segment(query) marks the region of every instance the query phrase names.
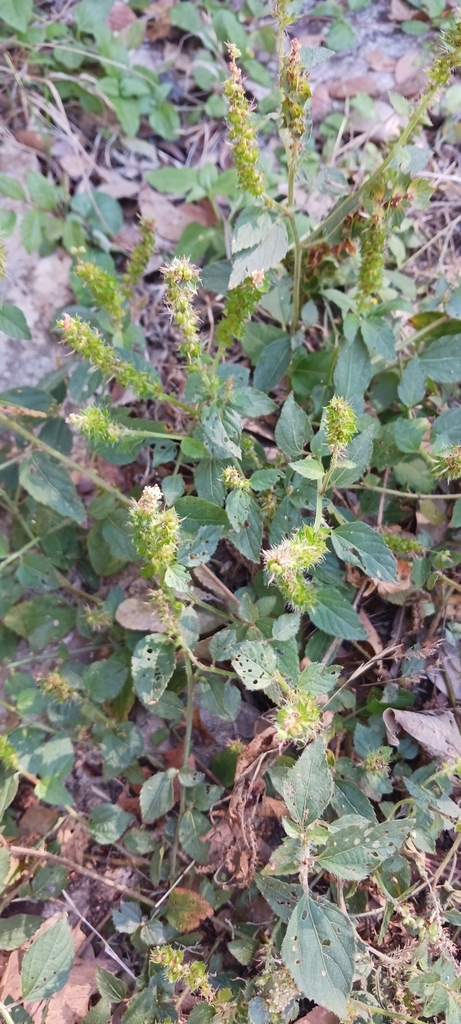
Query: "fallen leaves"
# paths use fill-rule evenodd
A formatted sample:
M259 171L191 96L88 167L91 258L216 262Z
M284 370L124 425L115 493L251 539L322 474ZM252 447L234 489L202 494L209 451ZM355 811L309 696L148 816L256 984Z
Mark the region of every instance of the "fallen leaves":
M453 763L461 757L461 737L456 718L452 711L445 711L440 714L431 712L421 713L388 708L383 712L383 719L386 727L388 741L391 745L398 746L399 742L399 733L402 729L411 736L427 751L430 756L439 758L443 761Z
M148 184L144 183L139 190L138 202L141 215L153 218L156 224L156 228L159 235L169 242L178 242L185 228L192 223L200 224L204 227L209 227L216 223L216 216L209 201L205 200L193 204L187 203L175 205L163 195L151 188Z
M170 894L168 899L166 916L169 923L181 933L193 931L200 925L203 920L213 915L213 910L209 903L196 892L177 886Z

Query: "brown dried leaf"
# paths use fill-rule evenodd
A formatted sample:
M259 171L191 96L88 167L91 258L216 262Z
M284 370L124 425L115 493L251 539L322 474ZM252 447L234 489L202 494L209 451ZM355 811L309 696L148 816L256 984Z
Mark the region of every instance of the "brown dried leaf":
M365 54L365 59L373 71L381 72L384 71L394 71L396 60L389 56L381 49L376 49L370 51Z
M44 807L38 800L30 805L20 819L18 826L18 832L21 837L36 834L42 836L46 834L53 826L59 817L59 810L56 808L50 808Z
M213 915L213 909L208 902L197 893L181 887L176 887L171 893L168 899L166 916L169 923L181 933L192 931L196 929L201 923L205 919Z
M268 751L274 747L274 742L276 731L274 727L270 726L256 736L244 749L240 755L237 762L235 776L235 783L239 780L246 771L262 753Z
M391 0L389 16L390 19L396 21L405 21L410 20L416 17L417 11L404 2L404 0Z
M186 203L175 205L163 195L145 183L140 187L138 199L140 211L143 216L151 217L155 220L157 232L170 242L178 242L185 228L192 223L198 223L205 227L210 226L216 223L216 216L211 205L208 200L204 200L199 203L190 204Z
M158 615L151 603L136 597L130 597L126 599L117 607L115 615L117 621L123 628L127 629L150 632L158 632L165 633L167 628Z
M461 622L461 593L454 592L448 597L445 609L446 616L449 621Z
M452 711L445 711L441 714L427 713L420 713L388 708L383 713L389 744L398 746L399 741L398 734L402 728L417 741L428 752L431 757L438 757L445 762L453 762L461 757L461 737L455 716Z
M411 577L412 565L408 561L401 559L397 559L397 583L374 580L378 592L381 596L398 593L409 589L411 584Z
M165 38L169 33L171 26L168 10L174 5L175 0L156 0L156 2L151 4L146 12L147 18L146 39L150 42L154 42L159 39Z
M89 833L84 823L69 817L67 817L57 832L57 838L61 845L60 854L77 864L82 865L84 861L84 855L89 842Z
M366 631L367 635L367 639L372 648L374 654L380 654L383 650L383 645L377 632L370 619L362 607L358 613L360 620Z
M106 26L113 32L118 32L122 30L137 20L134 11L122 0L116 0L106 19Z
M13 134L17 142L29 148L41 153L46 153L46 147L43 136L37 131L30 129L20 129Z
M258 806L257 814L259 818L274 818L281 819L288 816L287 808L283 800L269 797L264 794Z
M456 700L461 701L461 660L458 652L447 643L443 643L439 649L436 663L426 669L426 674L438 689L447 696L451 696Z
M336 99L343 99L355 96L360 93L365 93L371 96L377 95L378 91L377 83L374 77L370 74L365 74L347 79L338 79L328 83L329 95Z
M331 1012L320 1006L317 1006L304 1016L298 1020L297 1024L339 1024L339 1018Z

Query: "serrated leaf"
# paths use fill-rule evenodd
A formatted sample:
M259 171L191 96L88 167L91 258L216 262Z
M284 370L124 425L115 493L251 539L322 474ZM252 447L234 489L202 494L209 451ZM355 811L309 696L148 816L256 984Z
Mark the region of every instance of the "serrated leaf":
M252 496L246 491L236 488L229 493L225 505L227 515L232 528L237 531L243 526L248 515L252 500Z
M243 641L240 646L239 650L232 660L232 665L246 687L251 690L265 689L274 682L274 677L277 667L276 653L272 647L259 641Z
M326 760L325 744L323 738L319 737L308 745L296 763L287 773L282 783L281 792L291 816L296 823L304 827L317 819L323 812L330 801L333 790L333 779Z
M261 511L259 506L252 495L247 493L246 496L246 514L245 519L240 529L231 529L229 533L229 539L234 545L240 553L250 560L256 563L260 563L263 531L263 521Z
M272 220L269 212L259 207L251 207L244 210L239 214L234 230L232 240L232 251L233 255L243 250L249 249L261 242L267 235L272 225Z
M133 934L142 922L142 912L140 907L137 903L130 901L120 903L119 907L112 912L112 921L117 931L126 934Z
M22 311L17 307L11 304L3 303L0 307L0 331L2 331L9 337L13 339L22 339L31 340L31 334L24 315Z
M344 398L359 413L363 412L364 393L371 379L372 373L370 358L366 346L360 339L356 338L352 343L341 345L334 372L334 383L337 394Z
M325 471L323 465L311 456L309 456L302 460L289 463L291 469L292 469L299 475L310 480L320 480L323 478Z
M259 243L244 251L235 259L229 283L229 290L234 289L255 271L265 271L278 265L287 253L289 243L286 228L282 220L272 224L267 233Z
M199 526L204 525L225 526L229 527L229 522L225 510L205 499L189 496L178 499L175 503L175 508L180 519L187 518L191 523L195 523Z
M119 1002L126 998L126 986L123 980L118 978L110 972L100 966L96 972L96 981L100 995L104 997L111 1002Z
M20 485L37 501L51 508L64 517L73 519L80 525L86 520L86 511L78 495L74 484L66 469L54 459L44 452L34 452L22 461L19 472Z
M296 612L283 614L275 620L272 629L272 635L275 640L286 641L295 638L300 626L300 614Z
M21 913L4 919L0 921L0 949L4 951L11 951L19 948L34 935L42 923L42 918L36 915Z
M316 587L315 592L316 604L309 614L312 621L316 627L329 635L351 640L356 639L366 639L367 635L356 612L347 599L337 590L333 587Z
M361 331L363 339L368 349L379 354L386 360L391 361L395 360L395 340L391 325L383 318L377 316L373 316L361 321Z
M71 930L67 921L67 917L63 915L58 921L35 939L23 958L21 969L22 998L28 1002L35 1002L49 997L62 989L68 980L75 957L74 945Z
M140 802L142 818L143 822L150 823L165 815L174 806L174 801L173 780L177 774L175 770L169 769L165 772L158 772L143 784L140 794Z
M290 884L279 879L267 877L258 873L253 877L260 892L273 911L275 912L280 919L287 922L290 918L294 908L299 901L302 895L302 889L300 885L296 883Z
M132 659L132 672L133 682L137 695L144 704L149 705L155 704L163 693L173 673L175 666L175 653L174 644L169 640L154 634L149 634L139 641L133 652Z
M108 803L104 803L93 809L89 816L88 823L89 832L98 844L104 845L108 845L117 841L123 834L134 819L134 816L115 805Z
M461 334L451 336L445 336L433 342L420 352L419 358L422 369L426 376L437 383L456 383L461 377Z
M345 456L345 461L349 462L349 467L345 466L341 467L341 461L333 471L330 480L330 487L344 487L357 481L371 464L373 446L374 426L370 425L369 427L350 442L346 449ZM351 463L354 465L349 469Z
M202 842L203 837L209 832L210 824L207 818L198 809L193 808L185 811L180 823L179 832L179 838L181 846L188 855L199 864L207 864L210 846L210 842Z
M367 576L383 581L396 582L397 565L395 558L391 550L378 532L364 522L354 522L342 525L331 533L331 539L335 550L339 557L350 564L359 566Z
M399 398L407 408L411 408L421 402L425 395L426 391L426 377L418 357L414 356L408 363L403 372L402 377L397 389Z
M2 821L4 813L14 799L18 790L19 780L19 773L9 771L4 765L0 764L0 821Z
M67 634L74 625L76 613L75 608L53 595L41 595L15 605L4 615L4 624L10 629L27 639L32 650L42 650L52 639L59 639Z
M0 194L4 195L12 199L25 201L26 197L25 193L20 183L10 176L0 172ZM20 5L23 10L24 7L24 0L17 0L19 6ZM3 8L2 10L2 16L6 22L7 21ZM6 4L8 4L8 0L6 0ZM13 0L9 0L10 4Z
M128 677L128 668L115 654L108 658L97 661L84 669L82 678L85 686L91 698L98 704L114 698L120 693Z
M128 561L136 561L138 558L138 554L132 539L132 531L131 524L127 509L115 508L104 521L102 525L102 534L112 555L118 559L122 559Z
M241 449L238 442L241 430L241 421L237 412L233 413L231 409L223 410L212 406L203 410L201 421L204 434L204 442L210 455L218 459L225 459L230 457L241 458Z
M263 350L256 367L254 375L254 387L263 392L268 393L277 385L284 375L290 363L292 355L291 343L289 336L285 334L269 343Z
M211 677L205 681L200 682L198 686L198 696L200 707L207 711L212 715L228 722L235 721L241 706L241 696L239 688L219 678L213 678ZM225 660L217 658L214 660Z
M131 722L122 722L109 732L105 732L101 745L101 752L103 760L103 779L107 781L117 776L123 769L128 767L144 753L144 741L139 729Z
M285 401L275 429L275 437L278 447L291 458L295 458L301 455L305 444L312 437L312 429L307 416L303 409L296 403L292 392Z
M197 928L203 920L213 915L213 910L209 903L194 891L179 887L176 887L170 894L167 904L166 916L168 921L175 929L181 933L191 931Z
M356 824L335 830L328 839L326 846L316 856L316 860L322 868L332 873L335 877L352 881L361 881L378 868L381 863L401 848L410 830L411 822L395 820L374 825L369 823L360 826Z
M353 927L350 921L336 906L325 899L315 900L305 894L295 909L289 922L282 948L282 956L285 964L302 993L309 999L334 1013L343 1020L347 1014L347 1003L352 984L355 964L355 940Z
M300 59L302 66L308 70L310 70L329 59L331 57L335 55L335 51L322 46L313 48L303 46L300 50Z

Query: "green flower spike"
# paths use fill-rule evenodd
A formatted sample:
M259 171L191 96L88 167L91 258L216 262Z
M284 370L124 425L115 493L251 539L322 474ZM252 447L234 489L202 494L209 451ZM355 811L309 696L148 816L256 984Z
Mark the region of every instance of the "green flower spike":
M180 521L174 508L162 510L161 505L163 498L159 487L155 485L144 488L143 492L139 501L133 500L130 510L130 517L133 530L133 540L139 555L147 563L142 571L142 575L149 577L162 573L174 563L179 540Z
M216 336L219 346L223 349L231 346L234 339L239 340L243 338L245 324L253 314L263 294L267 291L269 286L263 271L256 271L239 285L228 293L222 318L217 327Z
M275 724L276 724L278 740L283 743L291 741L300 742L304 744L310 742L319 732L321 728L321 709L312 695L293 692L285 705L277 710Z
M257 167L259 155L256 139L256 132L252 122L252 110L242 83L242 73L235 60L242 54L234 44L227 43L230 60L229 66L232 76L223 84L223 91L228 103L228 112L229 138L233 145L234 158L239 184L243 190L256 197L263 196L265 189L263 175Z
M111 419L109 411L104 408L96 406L89 406L80 412L71 414L68 418L68 422L74 425L78 431L86 437L91 443L110 444L114 444L119 440L123 433L123 429Z
M432 470L433 474L441 478L445 478L449 480L453 479L457 479L461 477L461 445L456 445L448 449L444 450L438 455L432 457Z
M57 326L63 331L63 341L72 349L88 360L109 378L115 377L123 387L131 387L137 396L141 398L149 398L156 397L162 394L162 387L151 375L149 371L139 370L130 362L117 354L120 350L114 349L105 344L99 333L78 317L65 314L62 320L58 321Z
M120 330L124 316L122 297L119 285L115 278L92 262L85 262L79 259L74 268L75 273L89 289L95 305L100 307L106 311L116 327Z
M155 243L155 223L153 219L146 217L141 217L139 221L140 240L134 249L130 257L123 279L129 290L135 285L139 283L145 271L150 258L153 252Z
M199 269L189 262L187 257L175 257L170 263L161 268L161 272L166 285L166 304L173 318L180 329L183 340L180 347L180 352L192 365L192 369L196 368L196 362L202 352L202 347L197 328L199 321L198 315L193 306L193 300L197 292L197 283L199 279Z
M326 409L325 426L326 439L334 457L336 459L342 455L347 445L357 433L357 418L355 413L346 400L335 395L330 401Z
M233 489L245 491L250 490L250 484L248 479L243 476L235 466L229 466L224 468L221 475L221 479L227 489L231 490Z
M288 603L295 608L305 612L311 611L315 604L315 594L312 586L305 578L304 574L322 560L327 550L325 541L329 534L328 528L322 526L317 532L312 526L304 525L289 538L284 539L281 543L265 553L264 557L269 584L275 582Z

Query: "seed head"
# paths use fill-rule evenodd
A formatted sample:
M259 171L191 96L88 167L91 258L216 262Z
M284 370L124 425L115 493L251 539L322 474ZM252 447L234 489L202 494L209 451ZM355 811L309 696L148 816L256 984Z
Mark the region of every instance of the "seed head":
M344 398L334 395L330 401L326 409L325 430L328 446L329 445L335 458L340 457L343 453L346 446L350 442L357 432L357 418L355 413Z
M92 262L84 262L79 259L74 269L76 274L88 288L95 304L106 311L112 320L116 328L121 329L124 313L121 289L117 279Z
M130 257L123 279L129 290L135 285L139 283L145 271L150 258L153 252L155 243L155 223L153 219L142 216L139 221L140 240L134 249Z
M277 710L276 717L277 736L280 742L297 741L306 743L313 739L319 732L321 727L321 709L312 695L299 693L295 691L285 705Z
M230 490L235 489L245 491L250 490L250 482L240 472L235 466L229 466L224 468L221 475L221 479L225 486Z
M432 457L432 470L433 474L441 478L452 479L457 479L461 477L461 445L456 445L448 449L444 450L438 455Z
M161 510L162 495L159 486L155 486L145 488L139 501L133 500L130 510L130 517L133 529L133 539L139 555L146 563L142 573L146 576L153 576L163 572L174 562L179 541L180 521L174 508Z
M242 73L235 60L242 55L234 44L227 43L230 59L229 67L231 72L230 78L224 83L223 91L228 103L228 112L229 138L233 145L234 158L239 184L243 190L250 193L255 197L259 197L264 194L265 188L263 176L257 165L259 156L256 140L256 132L253 126L251 106L246 96L242 81Z
M180 347L181 354L188 360L191 369L197 369L197 362L202 350L201 344L197 329L199 318L193 306L193 300L197 292L197 283L199 279L199 270L185 257L176 257L169 263L162 267L161 272L167 288L165 300L168 309L180 329L183 340Z
M285 538L280 544L267 551L264 555L267 576L269 584L274 580L288 603L295 608L307 612L315 606L315 595L314 588L306 579L304 574L322 560L327 550L325 541L329 534L328 528L322 527L316 532L312 526L304 525L289 538Z
M112 420L108 409L98 406L93 405L87 407L80 412L70 414L68 418L68 422L72 423L77 429L82 434L93 444L114 444L119 440L123 433L123 428Z

